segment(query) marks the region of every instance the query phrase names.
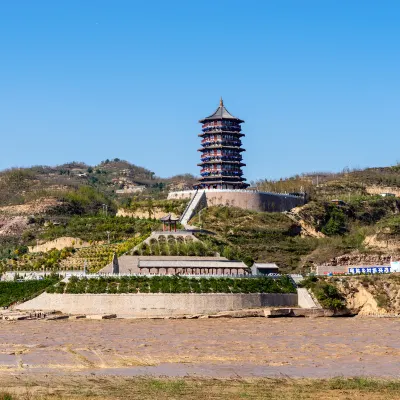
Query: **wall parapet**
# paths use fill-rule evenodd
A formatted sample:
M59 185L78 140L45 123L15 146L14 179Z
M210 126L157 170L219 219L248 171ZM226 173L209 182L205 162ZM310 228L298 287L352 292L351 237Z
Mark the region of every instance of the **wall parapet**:
M208 207L213 206L223 206L234 207L261 212L284 212L305 204L306 198L302 196L297 196L284 193L260 192L242 189L238 190L228 189L205 189L201 192L205 194L207 208ZM168 199L179 199L192 198L196 192L195 190L186 190L188 191L172 192L168 193Z
M274 195L287 197L300 198L305 198L305 195L295 195L287 193L269 192L259 191L255 190L239 189L199 189L199 191L203 191L207 193L228 193L232 192L237 193L254 193L259 194ZM172 199L177 196L187 194L187 195L196 193L196 190L185 190L181 191L173 191L168 193L168 199Z

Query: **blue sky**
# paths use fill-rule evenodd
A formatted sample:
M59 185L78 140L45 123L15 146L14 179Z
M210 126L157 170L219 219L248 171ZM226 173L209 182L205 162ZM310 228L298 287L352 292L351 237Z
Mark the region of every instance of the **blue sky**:
M53 165L74 160L95 164L107 158L119 157L148 168L163 177L186 172L198 174L199 120L215 111L221 95L229 112L244 119L245 174L248 179L277 178L310 171L337 171L345 168L392 165L399 161L400 93L400 1L265 0L142 1L103 0L69 1L0 1L0 168L41 164Z

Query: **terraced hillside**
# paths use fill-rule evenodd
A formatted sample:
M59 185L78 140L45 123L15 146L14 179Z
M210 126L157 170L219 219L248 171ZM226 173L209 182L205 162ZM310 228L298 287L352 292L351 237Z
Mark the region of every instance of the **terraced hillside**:
M151 256L149 255L160 256L216 256L217 248L208 242L204 243L191 236L161 235L157 238L151 237L148 243L143 243L134 250L133 255Z
M53 249L47 252L25 254L11 258L0 260L0 272L11 271L44 271L73 270L83 270L86 261L89 272L97 272L111 262L114 252L119 256L131 250L137 245L143 241L147 236L145 235L132 238L122 242L108 245L95 245L81 249L67 248L60 250Z
M63 270L83 270L86 261L87 264L87 268L89 272L97 272L111 262L113 257L114 253L119 256L128 252L144 240L147 236L141 236L116 244L95 246L79 249L69 257L60 261L59 267Z

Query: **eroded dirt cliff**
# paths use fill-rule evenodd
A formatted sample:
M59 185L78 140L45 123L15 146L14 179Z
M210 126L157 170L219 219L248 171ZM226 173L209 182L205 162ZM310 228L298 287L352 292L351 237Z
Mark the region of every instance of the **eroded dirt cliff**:
M341 292L345 300L347 308L358 315L377 315L400 314L400 274L393 274L389 275L371 275L352 277L335 277L330 279L330 283L334 284Z

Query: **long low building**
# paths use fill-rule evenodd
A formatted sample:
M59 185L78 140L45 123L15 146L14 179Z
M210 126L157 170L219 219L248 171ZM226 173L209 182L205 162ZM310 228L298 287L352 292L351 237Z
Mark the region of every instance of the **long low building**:
M242 261L232 261L222 257L207 257L173 256L129 256L125 255L118 258L119 273L124 274L143 274L172 275L178 274L207 275L244 275L249 274L249 269ZM104 268L99 272L110 273L113 271L113 264L111 263Z

